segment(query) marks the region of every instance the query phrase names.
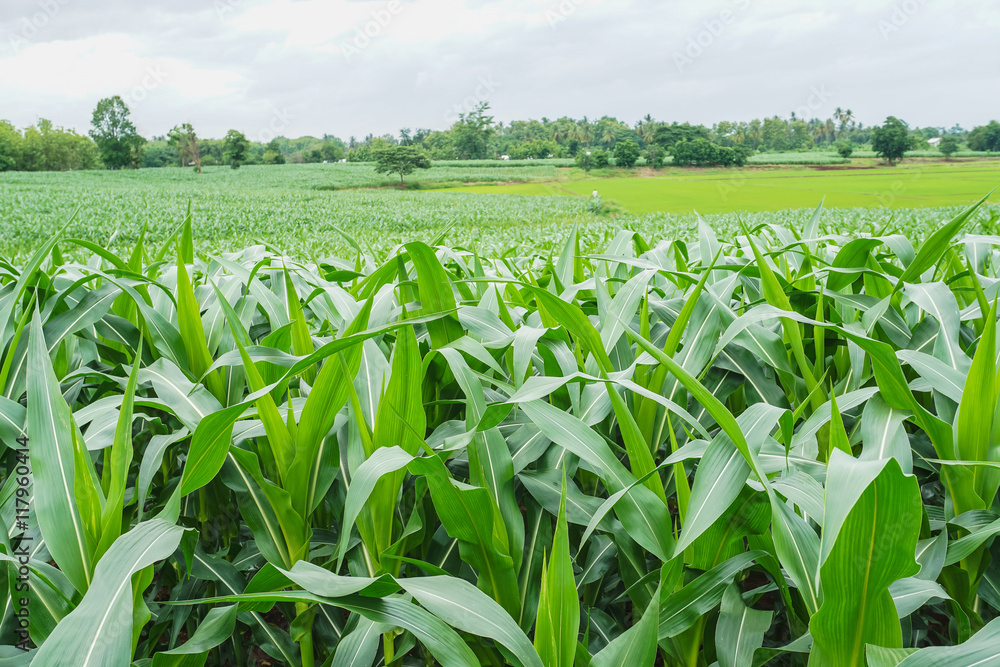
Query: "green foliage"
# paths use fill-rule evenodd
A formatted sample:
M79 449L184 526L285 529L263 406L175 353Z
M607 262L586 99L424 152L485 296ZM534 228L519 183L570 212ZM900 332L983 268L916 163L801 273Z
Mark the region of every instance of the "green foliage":
M52 122L46 119L40 119L36 125L25 129L22 135L10 122L0 121L0 171L58 171L88 169L96 168L99 163L96 147L93 141L70 130L54 126Z
M263 164L270 165L281 165L286 163L286 159L284 155L277 150L269 149L264 152L262 159Z
M843 140L836 142L835 147L837 151L841 158L849 159L854 151L853 146L850 141Z
M910 133L908 126L902 121L890 115L881 126L874 129L871 142L872 148L878 157L882 158L891 165L896 164L902 160L906 151L912 150L915 146L915 139Z
M655 144L651 144L646 151L645 156L646 165L655 169L663 168L667 155L665 151L659 146Z
M665 123L659 124L655 129L652 136L652 142L656 144L666 151L670 151L679 141L693 141L699 139L709 139L709 130L703 126L699 125L693 126L686 122L682 124L675 122L670 125Z
M604 150L593 150L591 156L593 164L593 168L600 169L608 167L610 163L610 160L608 152Z
M460 159L484 159L490 155L490 143L494 134L493 117L486 114L490 107L487 102L481 102L472 110L466 113L459 114L459 118L450 129L451 143Z
M983 126L978 126L969 132L968 141L969 148L974 151L988 151L995 152L1000 151L1000 122L994 120Z
M18 164L21 156L21 145L22 139L21 135L13 125L7 121L0 121L0 171L9 171L17 169Z
M401 188L404 183L404 176L412 173L417 169L431 169L431 163L425 153L419 149L409 146L392 146L376 152L374 156L376 161L375 172L379 174L399 174Z
M197 172L201 174L202 166L196 133L192 125L188 123L176 126L168 133L168 145L173 146L177 151L181 167L194 166Z
M959 148L959 142L954 136L948 136L943 138L938 144L937 149L949 159L953 154L957 152Z
M705 166L720 163L720 147L703 138L696 138L692 140L682 140L673 145L671 149L674 165L681 166ZM728 149L730 156L733 149Z
M409 241L376 256L343 231L350 251L318 261L250 243L203 256L199 228L188 218L156 245L140 235L122 258L93 243L57 234L0 272L0 470L3 474L0 574L11 587L23 565L31 591L9 599L10 614L31 617L32 666L85 665L273 664L607 666L759 665L777 657L792 665L985 664L995 655L1000 611L995 537L1000 533L1000 386L997 356L998 313L988 288L1000 278L1000 239L975 232L975 206L919 235L876 219L877 234L846 235L840 218L765 216L724 231L699 220L694 235L660 240L626 229L592 249L577 226L553 250L530 246L484 255L460 247ZM28 482L34 499L21 526L16 489ZM0 626L4 655L15 656L16 625ZM37 548L21 562L15 549L23 532Z
M127 167L137 168L141 162L143 146L147 141L138 134L134 125L130 119L130 112L127 106L119 96L102 99L97 105L92 115L90 135L97 145L103 165L111 169L119 169Z
M641 155L641 151L638 145L630 140L616 143L614 150L614 158L616 166L627 168L633 168Z
M225 137L223 150L225 160L229 163L232 169L237 169L247 161L250 148L250 143L244 134L234 129L230 129Z

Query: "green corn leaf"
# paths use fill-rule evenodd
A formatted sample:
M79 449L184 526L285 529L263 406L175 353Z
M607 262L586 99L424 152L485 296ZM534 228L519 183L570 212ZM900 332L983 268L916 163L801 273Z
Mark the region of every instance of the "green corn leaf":
M734 585L728 587L723 595L718 625L716 631L716 650L720 667L751 667L754 663L754 652L762 646L764 635L771 625L772 612L755 610L745 605L738 587Z
M551 553L543 567L535 632L534 645L545 667L573 667L575 658L580 619L580 611L570 553L566 512L565 473L563 489Z
M63 666L67 656L75 656L73 664L82 667L130 664L132 657L132 613L133 603L131 579L134 573L173 554L185 533L185 529L154 518L136 527L116 540L95 568L93 584L77 607L59 624L34 657L32 664L37 667Z
M824 527L824 543L832 542L820 567L823 603L810 622L810 630L815 642L810 662L820 665L852 666L865 664L865 645L870 644L891 648L902 648L902 638L900 625L889 587L895 581L914 574L919 570L914 558L920 523L921 503L916 478L903 475L898 463L892 459L885 462L881 470L855 500L850 490L836 483L843 476L858 477L850 472L860 464L836 449L831 459L831 471L845 471L828 479L827 521ZM842 522L832 520L834 508L846 513Z
M28 350L28 404L26 416L27 431L30 441L29 453L35 493L34 502L35 515L49 551L60 568L81 593L85 593L91 585L94 567L93 556L96 545L92 536L87 533L77 500L75 488L76 473L73 426L71 412L61 393L46 347L38 312L31 322Z

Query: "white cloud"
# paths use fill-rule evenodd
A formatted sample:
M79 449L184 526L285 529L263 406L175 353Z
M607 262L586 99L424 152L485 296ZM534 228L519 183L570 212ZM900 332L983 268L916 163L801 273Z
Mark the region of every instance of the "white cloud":
M827 115L836 106L850 107L866 123L878 122L891 112L919 125L979 124L997 116L1000 78L994 66L996 14L979 0L842 0L834 5L803 0L714 0L696 3L667 0L179 0L136 3L125 0L49 0L60 9L34 27L40 0L0 0L0 114L25 127L40 116L85 131L95 101L110 94L132 95L136 122L145 132L161 134L177 122L193 122L202 136L220 136L233 126L252 133L268 127L284 111L289 136L330 132L343 136L395 132L400 127L446 127L451 109L475 95L484 78L502 82L486 94L498 120L538 117L614 115L631 122L648 113L660 119L707 123L786 113L806 103L812 86L826 86L833 94L817 115ZM702 42L700 51L682 71L674 62L693 40ZM703 35L725 12L733 16L722 31ZM155 86L147 86L151 71L165 73ZM36 29L25 38L25 21Z

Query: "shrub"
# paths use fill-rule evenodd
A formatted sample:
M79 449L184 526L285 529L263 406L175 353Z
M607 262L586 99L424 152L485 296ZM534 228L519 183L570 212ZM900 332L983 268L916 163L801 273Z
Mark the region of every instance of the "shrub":
M634 167L641 153L638 145L634 142L630 140L617 142L614 149L614 157L616 166L627 168Z

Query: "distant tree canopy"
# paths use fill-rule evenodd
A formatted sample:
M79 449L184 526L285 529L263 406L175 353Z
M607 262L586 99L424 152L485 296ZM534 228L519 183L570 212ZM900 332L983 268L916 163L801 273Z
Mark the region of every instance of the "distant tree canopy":
M968 139L968 144L970 149L976 151L987 151L1000 152L1000 123L994 120L986 125L974 128L969 134Z
M681 141L691 141L697 139L709 140L709 129L700 125L693 126L688 123L679 124L675 122L670 125L663 123L656 127L652 134L652 142L658 145L665 150L669 150L676 144Z
M916 139L910 134L907 124L895 117L889 115L881 127L876 127L872 134L872 148L878 156L887 161L890 165L894 165L903 159L905 152L914 148Z
M0 171L51 171L93 169L100 165L96 145L91 139L55 125L47 119L40 119L37 124L19 132L10 122L0 120Z
M646 151L645 158L647 166L657 169L663 167L665 163L666 151L661 147L656 144L650 144Z
M108 169L119 169L129 167L138 167L142 161L142 148L147 141L138 134L129 117L130 111L120 96L113 97L102 99L97 105L93 113L91 124L94 128L89 132L99 150L101 160Z
M959 148L959 141L954 137L949 136L943 138L938 144L938 150L945 155L946 159L951 157Z
M194 166L197 172L201 173L202 169L201 158L198 146L198 140L194 129L192 125L188 123L176 126L168 133L168 144L177 149L181 167Z
M232 169L237 169L247 161L251 146L250 142L243 133L233 129L228 131L224 141L223 152L225 160L229 163Z
M631 140L626 140L617 143L614 150L614 157L616 165L621 167L630 168L634 167L641 154L640 146Z
M718 146L703 138L696 138L692 140L683 140L674 145L671 151L673 158L673 164L679 166L705 166L709 165L732 166L742 166L746 163L750 150L742 146L727 147L723 146Z
M410 146L394 146L377 151L375 155L376 162L375 171L379 174L387 174L392 173L400 175L400 188L404 185L403 177L413 172L417 169L431 169L431 162L424 152L417 148Z
M489 156L490 143L494 134L493 117L485 114L490 108L488 103L482 102L470 112L459 114L459 120L451 127L452 143L459 158L466 159L482 159Z
M97 144L68 130L55 129L41 120L35 128L0 127L0 170L114 168L130 166L161 167L201 162L203 166L223 165L337 162L345 158L350 162L375 162L375 153L393 146L413 147L424 151L430 160L491 159L505 155L513 159L575 158L590 153L581 168L602 168L601 161L609 157L624 165L615 153L622 144L629 155L633 152L627 142L636 145L649 166L657 167L680 141L706 140L716 148L713 161L689 164L739 165L755 153L822 150L826 152L839 151L846 141L856 150L871 150L874 133L885 129L858 122L850 109L836 108L831 118L803 117L794 112L785 118L776 116L745 121L720 121L710 126L657 120L648 114L632 124L611 116L495 121L485 100L457 114L451 126L441 130L404 127L395 135L352 137L346 142L331 134L293 138L280 136L266 143L249 140L244 158L233 160L226 152L225 139L202 139L180 124L167 136L152 137L147 144L135 131L123 100L111 97L101 101L95 113L95 125L90 134ZM1000 123L993 121L968 132L959 125L904 129L913 146L927 147L927 139L950 137L976 151L1000 151Z

